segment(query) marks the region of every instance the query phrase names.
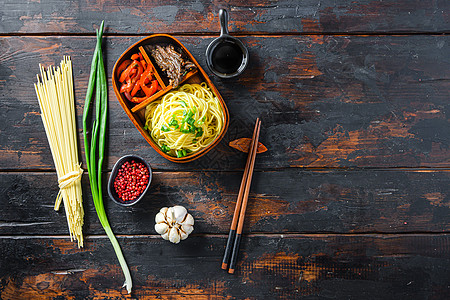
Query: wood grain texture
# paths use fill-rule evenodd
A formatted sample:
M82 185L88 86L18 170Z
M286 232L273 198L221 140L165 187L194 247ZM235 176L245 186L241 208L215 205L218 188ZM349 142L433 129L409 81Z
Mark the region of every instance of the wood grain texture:
M170 0L161 2L157 1L81 1L77 0L42 2L36 1L15 1L1 0L0 4L3 8L0 33L39 33L43 32L60 33L92 33L95 24L104 18L108 23L107 33L130 33L134 34L191 32L200 33L219 32L218 15L219 8L226 8L231 13L230 28L232 32L243 33L265 32L270 33L331 32L411 32L450 31L450 3L444 0L432 1L397 1L393 0L337 1L328 0L322 1L304 1L300 2L293 0L274 1L270 0L261 1L255 0L245 2L236 0L228 1L178 1Z
M251 189L244 227L244 233L307 233L322 232L345 233L384 232L390 233L409 232L448 232L450 228L450 172L396 171L376 171L372 170L350 171L303 171L290 169L270 172L255 172ZM120 207L105 196L105 201L109 219L115 232L119 234L154 234L154 218L161 207L181 205L186 207L195 219L195 233L228 233L243 172L155 172L151 186L141 202L132 207ZM16 174L0 174L0 193L5 196L0 198L0 235L67 234L67 226L64 211L54 212L53 206L57 193L56 174L20 173ZM83 178L83 197L86 212L84 234L104 234L93 207L87 176Z
M240 0L134 1L48 1L0 0L0 287L0 299L400 299L450 299L450 124L449 120L450 74L450 1L376 0L347 1ZM108 75L121 52L143 37L155 33L175 34L209 74L204 59L205 48L219 34L218 11L227 8L231 17L229 29L250 49L250 65L241 77L230 80L212 79L229 107L231 123L227 134L219 145L199 160L185 165L171 163L159 156L144 140L123 111L110 88L109 95L109 124L106 170L110 170L116 160L125 154L136 154L145 158L155 170L152 186L142 202L130 208L119 207L105 197L107 213L131 270L134 285L133 294L129 295L121 288L124 278L112 247L98 221L89 191L87 174L83 175L85 218L85 248L80 250L69 239L64 211L53 212L53 205L58 191L52 158L42 124L33 85L39 64L58 64L63 55L71 55L74 65L77 116L79 129L95 39L94 30L104 18L107 24L104 54ZM219 270L246 155L228 146L229 141L250 136L256 117L262 118L261 141L269 150L258 155L244 230L237 273L233 276ZM154 216L162 206L184 205L195 218L195 232L186 240L175 246L154 233ZM80 158L84 151L80 142Z
M212 151L197 161L182 166L168 162L152 150L123 111L111 90L109 94L109 136L106 168L110 169L117 159L126 154L137 154L146 157L153 168L169 170L234 170L243 168L244 155L228 146L229 141L251 136L251 127L257 117L262 119L261 141L270 150L258 156L255 169L296 167L450 167L450 126L449 117L450 63L448 59L450 41L448 36L320 36L286 37L269 37L243 38L244 43L250 47L250 64L243 76L232 80L212 79L225 100L230 112L230 127L222 142ZM64 54L71 55L74 65L77 104L76 111L79 126L88 78L89 67L94 45L94 37L10 37L1 39L0 76L1 105L0 118L0 169L53 169L53 164L40 117L38 105L32 86L39 63L58 63ZM112 37L105 40L105 56L109 75L115 61L125 49L140 38L134 37ZM196 37L179 37L204 68L203 53L212 38Z
M88 237L83 250L75 249L73 245L65 239L46 237L12 239L0 237L0 299L36 299L42 297L72 299L94 298L101 299L137 298L162 299L186 298L191 299L307 299L315 298L336 299L444 299L450 296L449 282L450 254L450 235L344 235L244 236L241 245L241 254L236 275L230 275L219 268L226 241L225 236L193 236L175 246L155 236L119 238L133 277L134 291L131 297L122 289L123 277L111 245L106 237Z

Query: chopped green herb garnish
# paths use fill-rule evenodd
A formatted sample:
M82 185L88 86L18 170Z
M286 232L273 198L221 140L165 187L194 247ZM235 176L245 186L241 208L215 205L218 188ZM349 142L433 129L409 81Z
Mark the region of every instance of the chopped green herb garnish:
M189 117L187 114L186 114L182 121L182 124L186 123Z
M192 126L194 126L195 121L192 117L187 119L187 123Z
M172 126L176 128L180 127L178 125L178 121L174 118L169 122L169 126Z
M169 128L164 125L162 125L161 130L165 132L171 131L170 130L170 128Z
M203 134L203 130L200 128L197 133L196 136L197 137L201 137Z
M165 153L169 152L170 151L170 147L166 146L168 145L163 144L161 147L162 151Z
M148 125L146 124L143 128L144 130L148 130Z
M186 151L184 150L176 150L177 159L178 158L180 158L186 156Z
M193 110L185 111L187 110L183 111L183 115L184 117L182 121L182 125L183 124L187 122L189 123L188 120L192 119L192 124L195 120L191 117L195 114L191 111Z
M206 119L205 115L202 119L197 121L197 122L199 125L203 125Z
M185 101L181 100L179 100L179 101L183 107L187 107L187 105Z

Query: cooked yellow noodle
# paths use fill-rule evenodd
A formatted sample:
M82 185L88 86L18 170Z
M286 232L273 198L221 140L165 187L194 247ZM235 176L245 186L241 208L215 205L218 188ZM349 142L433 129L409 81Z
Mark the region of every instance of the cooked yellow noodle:
M58 210L62 199L63 199L71 240L76 239L79 247L83 247L83 239L82 230L84 214L82 203L81 176L83 171L80 166L78 158L77 142L74 105L73 80L72 65L70 57L65 57L58 68L48 68L46 72L40 64L41 78L37 75L38 83L34 84L41 111L41 115L57 173L59 186L60 190L55 203L55 210Z
M220 133L224 125L224 115L218 99L211 91L205 82L199 84L185 84L178 89L168 93L161 98L149 104L146 108L145 116L146 120L146 126L152 138L164 151L164 147L169 147L171 151L165 151L172 156L177 156L177 151L185 150L187 155L192 154L206 147L213 142ZM186 115L190 110L193 114L191 118L195 120L194 126L197 128L195 132L183 133L180 129L187 130L193 127L184 122ZM180 128L173 125L174 119Z

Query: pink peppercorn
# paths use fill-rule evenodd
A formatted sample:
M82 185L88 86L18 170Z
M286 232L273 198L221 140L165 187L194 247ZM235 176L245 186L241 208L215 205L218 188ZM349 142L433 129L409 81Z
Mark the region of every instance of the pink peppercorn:
M146 187L148 183L149 177L149 171L146 166L142 163L137 163L133 160L130 162L125 162L120 168L114 181L114 188L119 197L124 201L132 201L139 197Z

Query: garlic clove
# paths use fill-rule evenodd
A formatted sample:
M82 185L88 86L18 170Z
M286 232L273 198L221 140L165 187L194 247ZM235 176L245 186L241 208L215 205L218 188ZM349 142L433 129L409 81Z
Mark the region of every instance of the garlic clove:
M180 230L180 236L181 240L184 240L190 235L182 230Z
M185 207L181 206L175 206L173 207L174 219L177 220L175 221L179 223L183 222L187 214L187 211Z
M193 226L187 224L183 224L181 228L183 232L184 231L188 236L194 229Z
M169 230L169 241L173 243L178 244L180 241L180 234L177 228L173 227Z
M164 214L161 212L159 212L155 217L155 222L157 223L161 223L166 222L166 218Z
M171 225L175 222L173 207L172 207L168 208L168 209L165 214L165 217L168 223Z
M191 214L187 214L187 215L184 221L180 223L183 225L188 225L193 226L194 224L194 219Z
M164 223L159 223L155 224L155 229L158 234L162 235L166 233L169 229L169 228L168 224L167 224L163 222Z
M169 231L170 230L166 231L166 233L160 236L165 240L168 240L169 238Z

